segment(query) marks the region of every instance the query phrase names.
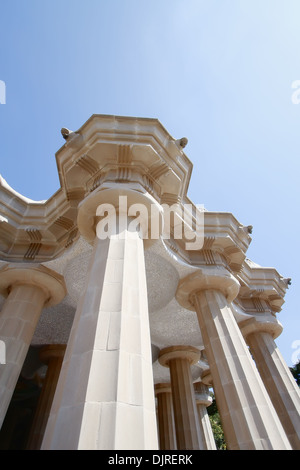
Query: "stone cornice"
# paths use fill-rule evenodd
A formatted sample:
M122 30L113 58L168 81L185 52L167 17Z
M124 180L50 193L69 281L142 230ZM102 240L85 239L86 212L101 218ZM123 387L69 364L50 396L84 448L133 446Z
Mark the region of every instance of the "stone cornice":
M236 273L240 272L241 269L246 256L246 252L251 241L248 228L240 224L234 216L230 213L214 212L206 211L204 214L204 242L203 249L201 254L204 256L205 264L218 264L216 258L214 262L214 254L210 257L210 252L216 253L222 256L226 264L232 272ZM199 254L190 252L192 264L197 264L197 257Z
M66 142L56 153L56 158L61 188L46 201L35 202L15 192L2 178L0 182L0 256L3 261L43 262L48 261L60 255L78 238L77 221L77 207L84 197L105 181L133 181L143 185L156 199L169 200L187 199L186 194L193 166L184 153L180 142L171 137L157 119L122 117L99 115L93 115L77 132L65 132Z
M75 223L76 219L76 209L72 208L65 196L64 190L60 189L50 198L46 201L41 201L37 202L24 198L13 190L2 178L0 181L0 247L1 259L7 261L22 261L26 262L39 261L48 261L60 255L77 236L77 232Z
M77 222L79 204L90 195L109 184L130 183L141 186L161 205L177 206L180 212L183 207L188 214L183 226L193 233L197 228L195 213L196 206L187 198L187 193L192 171L192 164L183 151L187 139L175 140L156 119L101 115L94 114L75 132L62 128L65 143L55 154L61 188L47 200L36 202L23 197L17 193L1 178L0 183L0 259L10 262L48 262L62 255L79 237ZM227 268L235 275L243 269L247 249L251 241L251 226L242 226L231 213L224 213L204 211L204 243L201 249L186 249L186 239L174 239L172 225L169 239L165 241L167 248L191 267L221 265Z
M246 259L243 265L243 268L237 277L241 285L239 297L243 302L243 299L257 299L259 303L261 300L266 301L271 311L275 313L280 311L284 302L284 297L289 284L290 284L290 279L282 277L275 268L269 267L262 267L247 259Z
M182 198L187 192L192 170L192 164L186 156L178 143L165 129L157 119L101 115L93 115L75 133L78 139L67 139L65 144L56 154L56 159L61 186L68 191L81 190L83 181L86 185L86 190L91 190L97 182L103 173L107 173L110 169L130 168L140 166L146 168L145 174L149 179L149 183L154 182L159 179L166 180L166 173L168 173L168 181L164 181L164 188L163 193L168 193L168 186L171 186L170 194L175 194L172 187L175 183L177 191L176 196ZM79 165L83 171L81 180L71 178Z

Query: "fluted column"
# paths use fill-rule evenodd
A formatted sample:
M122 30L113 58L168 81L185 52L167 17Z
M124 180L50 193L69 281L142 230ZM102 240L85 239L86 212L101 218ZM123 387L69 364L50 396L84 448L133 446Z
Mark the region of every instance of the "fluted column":
M212 399L209 394L209 389L204 383L198 382L194 384L196 402L199 420L200 427L201 449L204 450L216 450L216 446L215 442L208 413L207 412L207 407L211 405Z
M300 396L299 389L274 340L272 336L268 331L263 331L265 325L254 322L254 331L249 334L242 329L262 379L266 388L293 449L300 450Z
M173 346L161 350L159 357L160 364L170 369L171 385L174 411L176 434L177 447L179 450L188 449L200 449L200 431L198 419L193 385L190 367L200 359L200 353L198 349L188 346Z
M172 398L171 385L167 383L160 383L155 385L155 394L157 398L158 420L160 450L174 450L177 448L176 443L174 416Z
M44 433L46 427L58 380L66 347L66 345L60 344L52 344L43 347L40 352L40 360L48 366L38 403L31 429L27 445L27 450L39 450L41 445Z
M65 296L66 290L63 278L57 273L43 266L31 267L21 267L17 265L8 265L0 270L0 290L3 295L7 297L0 315L0 339L6 344L6 364L1 367L0 372L0 425L1 427L13 393L25 359L41 313L43 308L52 305L59 303Z
M87 450L114 449L157 449L158 447L148 307L143 238L131 225L129 216L118 209L117 224L113 212L106 217L107 225L112 228L108 236L101 238L95 224L101 223L98 207L102 204L117 201L120 191L119 187L113 191L100 189L84 200L79 209L78 224L81 234L94 245L86 280L86 285L78 305L57 388L41 449L83 449ZM128 190L131 200L147 198L142 193Z
M177 293L177 300L185 307L196 311L213 382L216 399L228 448L244 450L267 449L291 449L290 445L273 406L248 350L247 346L236 322L230 304L238 292L238 284L234 277L226 270L219 267L210 269L202 269L180 281Z

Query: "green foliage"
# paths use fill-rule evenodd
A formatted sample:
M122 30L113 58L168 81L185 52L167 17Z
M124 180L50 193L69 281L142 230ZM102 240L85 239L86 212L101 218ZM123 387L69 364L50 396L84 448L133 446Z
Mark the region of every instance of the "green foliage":
M300 361L292 367L289 368L299 387L300 387Z
M220 416L217 406L215 398L213 393L211 391L211 396L213 400L212 404L207 408L207 410L211 424L212 429L217 448L219 450L227 450L224 434L222 427ZM300 361L292 367L289 368L298 386L300 387Z
M220 418L219 412L217 407L215 398L213 394L211 394L213 401L211 405L207 408L208 413L211 424L212 430L216 444L217 449L220 450L226 450L226 444Z

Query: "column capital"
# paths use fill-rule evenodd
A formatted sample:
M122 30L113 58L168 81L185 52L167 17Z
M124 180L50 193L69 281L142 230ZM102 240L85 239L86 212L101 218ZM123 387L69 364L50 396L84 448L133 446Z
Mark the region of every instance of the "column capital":
M162 229L163 211L159 203L145 189L142 185L136 182L123 183L117 182L107 182L95 190L80 203L78 207L78 213L77 222L78 228L81 234L89 243L93 242L97 234L97 227L100 217L97 217L97 210L100 205L112 205L117 215L121 212L129 217L137 216L136 212L129 209L134 205L140 205L142 210L139 213L139 219L147 228L147 232L142 234L146 247L150 246L160 236ZM156 223L155 231L151 232L151 224ZM126 198L125 204L123 204L121 198L122 196ZM155 240L150 236L155 232Z
M157 396L158 394L165 393L172 393L171 386L171 384L169 383L159 383L155 384L155 395Z
M180 305L189 310L195 310L193 298L199 291L211 289L221 291L225 296L229 304L235 299L239 292L240 285L238 281L225 267L218 266L216 267L202 267L193 273L180 280L178 286L176 294L176 298Z
M7 297L12 287L16 285L26 285L35 286L43 290L45 294L46 300L44 307L47 307L55 305L61 302L67 293L65 282L63 276L56 272L42 265L28 265L26 266L18 264L8 264L0 269L0 293L5 297Z
M179 346L173 346L165 348L161 350L158 359L160 364L165 367L168 367L169 361L176 359L185 359L192 365L197 363L200 359L201 354L200 350L192 346L177 345Z
M274 339L278 337L281 333L283 328L281 324L275 319L270 317L270 321L264 320L266 321L261 321L253 316L248 319L239 322L238 324L241 331L245 340L251 335L261 333L268 333Z
M210 369L204 371L201 376L201 380L203 384L207 386L211 386L213 385L213 381Z
M265 301L260 301L258 297L252 298L247 298L248 304L244 303L244 299L239 296L238 301L232 304L234 315L244 338L248 338L249 334L262 332L263 333L269 333L273 339L277 338L283 331L283 327L277 318L275 314L266 303ZM250 304L251 308L248 308Z
M203 405L207 407L211 405L213 400L212 401L212 397L209 394L209 387L202 382L197 382L195 383L194 384L194 389L195 393L196 403L199 404Z

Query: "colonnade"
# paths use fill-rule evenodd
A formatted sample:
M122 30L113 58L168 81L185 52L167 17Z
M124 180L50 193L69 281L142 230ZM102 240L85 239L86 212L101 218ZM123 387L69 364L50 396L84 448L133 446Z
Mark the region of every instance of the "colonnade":
M170 368L170 384L160 383L155 386L155 392L157 397L158 417L158 428L161 450L174 449L185 449L212 450L216 449L209 418L206 409L212 402L209 392L209 388L201 382L193 383L191 371L191 365L196 364L200 359L200 350L191 346L185 346L179 345L162 349L159 356L159 362L164 366Z
M64 280L62 276L54 271L44 266L20 266L11 264L0 269L0 293L6 297L0 316L0 338L5 345L5 353L6 359L5 364L1 364L0 389L0 428L2 425L10 402L36 328L39 319L42 312L43 308L58 304L66 296L66 288Z
M193 384L191 366L199 361L199 350L192 346L176 345L160 350L159 363L170 371L170 384L160 383L154 386L144 253L144 242L140 233L130 229L128 215L120 214L123 218L109 238L103 239L96 238L95 215L97 206L110 200L111 192L100 191L84 200L79 209L78 226L83 236L94 243L84 291L81 296L62 364L62 351L55 356L57 360L50 364L29 445L50 449L216 449L206 409L210 402L207 385L213 387L228 449L299 449L299 391L270 334L260 325L260 330L247 324L241 329L234 316L232 303L239 293L239 281L223 266L198 266L196 270L179 281L176 296L179 305L196 313L210 372L208 380ZM7 363L2 365L0 381L0 422L2 423L42 310L46 306L58 304L67 293L62 276L42 265L32 266L8 265L0 270L0 290L6 298L0 317L0 339L5 342ZM138 195L145 205L154 203L141 191Z

